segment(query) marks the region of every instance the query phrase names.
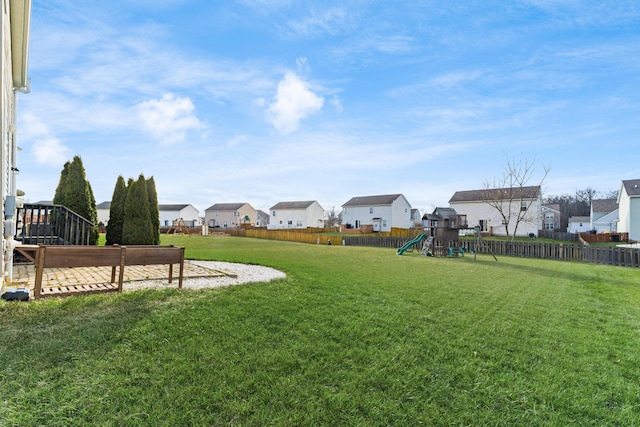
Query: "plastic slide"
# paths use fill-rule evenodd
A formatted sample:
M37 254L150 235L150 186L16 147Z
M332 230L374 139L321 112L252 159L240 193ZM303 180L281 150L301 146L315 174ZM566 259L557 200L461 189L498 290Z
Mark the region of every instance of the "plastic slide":
M421 234L410 240L397 250L397 254L399 255L403 255L405 251L413 245L418 243L422 241L426 236L425 234Z

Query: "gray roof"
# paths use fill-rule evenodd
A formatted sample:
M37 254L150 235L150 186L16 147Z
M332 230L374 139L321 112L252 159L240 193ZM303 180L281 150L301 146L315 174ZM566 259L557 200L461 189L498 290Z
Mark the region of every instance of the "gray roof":
M542 208L545 208L559 212L560 212L560 204L544 204L543 203Z
M640 179L636 179L634 180L624 180L622 181L622 185L624 186L626 193L630 196L640 196Z
M433 212L433 216L434 215L438 216L440 219L449 218L447 217L458 214L454 208L446 207L436 207Z
M480 190L456 191L449 201L449 203L462 202L469 202L493 200L507 200L534 199L539 197L541 193L541 186L527 186L525 187L512 187L497 189L486 189Z
M391 194L387 195L361 196L351 198L349 201L342 205L342 207L359 206L384 205L390 205L397 199L403 195L401 194Z
M179 211L189 206L189 204L159 204L158 207L159 211Z
M618 209L618 204L616 199L593 199L592 202L592 212L600 212L609 213L617 209Z
M302 209L306 209L316 201L292 201L290 202L280 202L270 208L270 210L281 210L285 209L289 210Z
M248 203L218 203L211 206L204 211L235 211L239 209L243 206L247 204Z
M96 206L97 209L110 209L111 202L109 201L104 201L97 205Z

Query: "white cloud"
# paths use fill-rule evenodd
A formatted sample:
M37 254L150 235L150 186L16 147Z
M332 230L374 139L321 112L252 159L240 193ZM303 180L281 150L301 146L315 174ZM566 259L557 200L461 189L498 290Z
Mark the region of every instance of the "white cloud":
M288 23L289 26L297 36L301 36L306 37L326 34L335 35L347 30L351 29L352 26L348 19L348 15L343 8L335 8L318 12L313 12L312 15L300 20L292 21Z
M63 164L68 160L68 155L69 149L60 143L59 139L55 137L44 137L36 140L32 147L32 151L35 158L38 163L56 166Z
M294 132L298 129L300 121L306 117L320 110L324 103L324 99L311 91L309 84L301 79L295 73L288 71L278 85L275 101L269 105L268 114L269 119L275 128L280 132L285 134Z
M57 166L64 164L68 159L69 148L62 144L45 123L37 117L31 114L26 114L22 119L24 125L18 128L18 133L19 140L25 143L32 143L31 151L37 163L46 165Z
M166 94L160 99L153 100L142 102L136 106L144 130L160 141L163 145L170 145L184 141L187 132L191 130L201 128L202 124L194 114L195 107L189 98L179 98L172 94Z

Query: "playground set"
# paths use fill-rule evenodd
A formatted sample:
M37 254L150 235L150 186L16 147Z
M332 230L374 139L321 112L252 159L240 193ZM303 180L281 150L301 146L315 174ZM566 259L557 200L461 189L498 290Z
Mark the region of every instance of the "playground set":
M414 247L419 248L422 243L420 253L425 256L452 257L464 256L467 249L460 240L460 230L466 230L473 229L478 238L478 248L482 244L484 244L479 227L469 227L466 215L457 213L453 208L438 207L430 214L426 214L422 216L423 226L423 232L407 242L397 250L397 255L402 255L408 251L412 251ZM494 254L494 259L497 259Z

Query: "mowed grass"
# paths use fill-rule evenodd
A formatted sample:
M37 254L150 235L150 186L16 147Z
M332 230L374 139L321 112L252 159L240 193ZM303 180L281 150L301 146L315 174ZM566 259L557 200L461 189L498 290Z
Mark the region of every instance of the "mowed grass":
M267 265L287 272L286 280L199 291L166 290L0 304L0 425L106 425L229 425L240 426L397 425L636 425L640 424L640 270L585 264L500 257L496 263L491 256L452 258L426 258L413 253L398 257L392 249L311 245L233 237L163 236L163 243L187 246L187 257Z

